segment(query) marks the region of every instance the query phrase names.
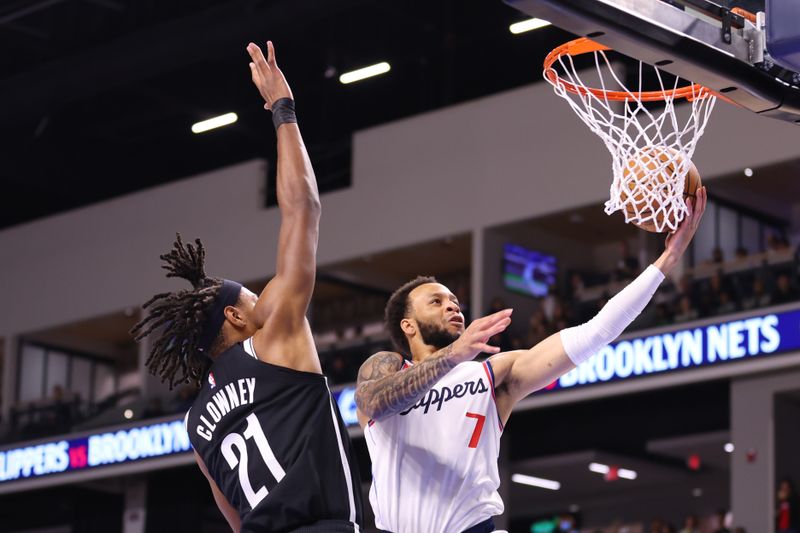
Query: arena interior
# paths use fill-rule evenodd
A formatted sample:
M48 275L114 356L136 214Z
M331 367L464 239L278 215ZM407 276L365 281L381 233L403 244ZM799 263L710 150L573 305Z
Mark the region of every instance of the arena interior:
M247 70L246 43L272 40L297 102L298 118L321 189L322 214L316 286L309 315L320 358L355 446L365 498L371 481L369 455L355 416L354 383L361 362L391 344L382 324L385 301L396 287L419 274L434 275L456 293L469 320L506 306L515 308L510 330L491 340L504 349L528 348L553 332L585 321L662 251L665 236L645 232L602 210L609 193L611 160L607 150L540 77L546 52L573 36L551 25L514 35L508 27L526 17L499 1L295 1L13 0L0 5L0 137L2 141L0 380L0 531L31 533L229 531L192 456L182 419L196 392L190 385L169 389L146 371L147 342L136 344L129 333L149 295L178 287L164 276L157 261L179 232L188 240L201 237L207 249L209 272L242 281L257 293L274 274L279 216L275 192L275 132ZM499 459L505 512L495 523L510 532L658 533L683 529L688 516L696 516L702 533L742 527L751 533L773 533L778 483L787 478L800 483L800 266L800 129L718 101L693 159L710 194L708 210L681 268L665 282L632 327L595 359L521 402L508 422ZM390 71L352 84L340 83L341 73L385 61ZM195 135L192 123L233 112L238 122ZM368 504L365 531L376 531Z

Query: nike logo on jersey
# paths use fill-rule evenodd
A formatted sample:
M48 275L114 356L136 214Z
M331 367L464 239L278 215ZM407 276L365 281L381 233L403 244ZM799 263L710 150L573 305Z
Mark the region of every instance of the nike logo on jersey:
M198 416L203 425L198 425L196 431L199 436L210 442L213 437L213 433L222 418L234 409L242 405L252 404L254 400L255 378L244 378L227 385L212 396L211 400L206 405L206 415ZM213 422L209 421L209 417Z
M423 414L427 414L431 406L435 406L437 411L441 410L443 404L455 398L461 398L467 394L474 395L488 392L489 390L481 377L477 382L469 381L457 385L452 388L446 386L429 390L418 402L408 409L399 413L401 415L406 415L415 409L424 408Z

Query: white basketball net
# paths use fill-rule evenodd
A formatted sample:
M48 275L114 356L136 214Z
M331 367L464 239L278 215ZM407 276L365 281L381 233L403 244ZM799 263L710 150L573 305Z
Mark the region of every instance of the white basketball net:
M639 61L639 87L637 92L629 90L614 71L604 51L594 51L595 71L589 73L600 90L598 95L588 89L576 69L571 55L561 55L551 66L558 77L555 81L545 77L553 85L556 94L565 99L585 124L602 139L612 156L613 181L610 190L610 198L605 205L605 212L609 215L618 210L623 211L626 223L648 226L658 232L674 231L688 212L683 198L685 179L691 165L690 161L717 98L705 90L691 88L690 106L680 106L680 114L676 109L675 91L687 83L677 78L671 87L665 87L660 69ZM641 98L641 82L644 69L654 69L663 97L663 108L656 111L647 108ZM619 91L627 93L624 100L613 100L607 97L606 91ZM578 93L566 90L563 80L578 88Z

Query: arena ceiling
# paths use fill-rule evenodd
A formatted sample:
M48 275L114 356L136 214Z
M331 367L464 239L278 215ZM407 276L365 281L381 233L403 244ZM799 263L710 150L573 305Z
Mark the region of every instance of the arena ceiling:
M351 134L356 130L541 80L540 65L545 53L571 36L553 26L515 36L509 32L509 24L526 18L499 0L313 0L5 0L0 7L0 228L9 226L248 159L274 156L274 138L269 119L249 78L246 44L271 39L277 44L278 60L294 89L301 123L323 191L349 183ZM337 82L339 73L380 61L389 61L393 68L389 74L347 86ZM190 124L231 110L240 115L236 125L200 135L191 134Z
M274 138L269 117L249 79L246 43L274 40L279 62L295 93L301 125L324 189L349 180L350 137L356 130L539 80L539 66L546 51L569 35L552 27L514 37L507 26L525 18L498 0L404 0L400 1L318 0L311 2L292 0L12 0L0 4L0 175L1 185L0 228L256 157L272 157ZM338 73L385 60L393 66L389 74L348 86L338 83ZM236 125L200 135L190 133L191 123L230 111L240 115Z

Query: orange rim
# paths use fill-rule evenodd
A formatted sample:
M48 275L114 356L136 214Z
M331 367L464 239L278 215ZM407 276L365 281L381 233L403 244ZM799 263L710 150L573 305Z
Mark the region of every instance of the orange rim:
M634 98L639 101L662 101L669 97L680 99L684 98L690 101L694 99L713 95L718 96L711 89L699 84L693 84L668 91L612 91L585 87L576 85L559 77L552 65L562 56L576 56L588 53L611 50L612 49L588 38L582 37L566 43L552 50L544 60L544 75L552 84L560 86L572 93L584 96L590 93L601 99L620 101L626 101Z
M744 9L739 7L735 7L730 11L746 19L755 25L757 21L756 15Z

